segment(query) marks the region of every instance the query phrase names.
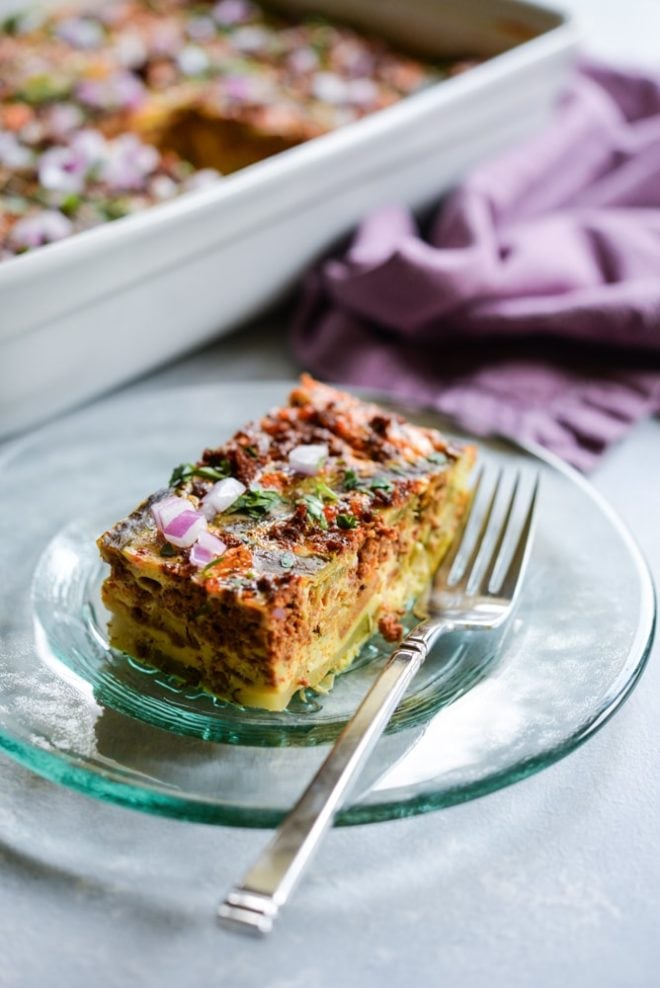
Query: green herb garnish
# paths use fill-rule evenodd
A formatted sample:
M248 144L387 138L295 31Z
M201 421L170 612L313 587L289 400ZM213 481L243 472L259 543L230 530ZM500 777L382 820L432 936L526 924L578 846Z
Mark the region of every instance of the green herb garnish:
M369 485L369 490L382 490L389 492L393 490L393 486L392 482L387 479L383 477L379 477L372 480Z
M111 221L124 217L130 212L130 205L127 200L118 199L114 200L109 199L96 203L96 207L100 213L106 220Z
M333 502L339 499L337 494L322 480L317 480L315 483L315 492L318 497L325 501L329 501Z
M368 477L362 478L352 469L349 469L344 472L343 481L343 485L346 490L355 490L364 493L381 489L381 490L390 491L394 488L391 481L384 477L377 477L369 481Z
M69 193L62 201L59 207L62 212L69 216L75 213L81 204L81 197L75 193Z
M324 530L328 528L328 523L324 511L323 501L318 497L312 494L305 494L299 499L298 503L304 505L306 509L308 519L316 523Z
M269 513L275 506L283 501L282 497L277 491L264 489L255 489L247 491L243 494L227 509L228 513L243 513L253 518L259 518Z
M447 462L447 456L441 452L435 451L426 457L427 461L436 464L441 465Z
M336 519L338 527L345 530L355 529L359 523L357 518L354 515L346 513L337 514L337 519Z
M243 447L246 453L252 458L257 458L259 454L257 448L253 445L248 445Z
M159 553L161 557L165 557L167 558L175 556L176 554L175 548L167 541L161 546Z
M62 99L68 96L72 90L70 82L44 74L37 74L26 79L19 93L17 93L18 98L32 105L39 105Z
M23 13L18 12L5 17L0 23L0 32L13 36L20 34L24 19Z
M194 476L198 476L206 479L216 481L226 478L230 472L230 465L228 461L223 460L216 466L196 466L195 464L187 463L181 464L173 470L169 483L171 487L177 486Z
M296 559L295 555L291 552L285 552L280 559L280 566L284 569L291 569L295 565Z
M211 568L215 567L218 563L222 561L223 556L219 556L214 558L200 570L200 575L206 574Z
M352 469L348 469L344 472L343 481L343 485L346 490L356 490L360 485L361 481L359 475Z

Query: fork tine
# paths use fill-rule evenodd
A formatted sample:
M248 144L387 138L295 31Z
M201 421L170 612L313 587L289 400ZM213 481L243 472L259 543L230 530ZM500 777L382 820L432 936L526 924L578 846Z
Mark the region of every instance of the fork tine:
M458 529L446 554L434 578L435 581L446 583L450 574L457 556L463 543L464 535L482 484L484 473L483 467L480 467L470 493L469 501Z
M495 571L501 552L503 545L507 535L520 482L520 471L517 471L513 483L509 500L496 542L491 552L490 560L487 565L486 569L481 578L476 592L481 593L487 593Z
M532 491L528 510L519 535L513 554L506 572L498 589L498 595L510 599L514 597L528 560L535 509L540 483L540 477L537 473Z
M491 518L498 493L503 473L503 471L500 467L497 471L495 481L489 501L483 516L478 534L471 552L463 568L462 574L460 578L456 583L451 585L453 590L462 590L466 588L474 569L475 564L480 552Z

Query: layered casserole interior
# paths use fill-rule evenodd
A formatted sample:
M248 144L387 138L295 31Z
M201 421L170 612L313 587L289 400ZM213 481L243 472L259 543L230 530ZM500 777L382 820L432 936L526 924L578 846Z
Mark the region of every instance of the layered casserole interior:
M168 488L159 491L98 539L99 550L112 569L103 586L103 600L111 612L110 633L113 646L159 667L171 668L172 659L188 668L195 679L217 695L243 705L282 710L301 687L327 687L336 673L346 668L377 628L392 642L401 632L399 620L406 607L425 590L459 523L467 498L467 479L475 453L471 447L458 448L435 430L413 426L397 415L304 376L285 407L275 409L219 447L206 450L199 461L176 468Z

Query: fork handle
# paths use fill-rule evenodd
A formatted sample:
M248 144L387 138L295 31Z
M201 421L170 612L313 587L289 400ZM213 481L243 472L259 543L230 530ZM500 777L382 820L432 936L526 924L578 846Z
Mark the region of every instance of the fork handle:
M281 906L285 904L336 815L351 785L356 779L411 681L426 658L431 647L440 634L451 629L450 625L435 620L422 623L407 637L390 657L355 713L347 723L320 768L293 808L288 814L261 855L239 885L233 887L219 907L218 916L223 925L255 934L268 934Z

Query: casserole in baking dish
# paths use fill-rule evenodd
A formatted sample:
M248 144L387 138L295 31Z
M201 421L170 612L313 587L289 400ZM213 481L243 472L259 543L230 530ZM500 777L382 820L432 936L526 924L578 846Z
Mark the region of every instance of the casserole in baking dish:
M571 23L546 8L503 0L389 0L329 0L319 3L296 2L282 5L295 14L316 10L333 20L351 22L360 30L383 36L431 61L470 53L486 60L469 72L433 84L391 106L242 169L220 181L116 222L106 224L0 263L0 436L22 429L203 342L253 314L282 293L317 254L350 229L367 209L397 199L419 208L438 196L477 161L526 134L543 120L573 57L577 35Z

